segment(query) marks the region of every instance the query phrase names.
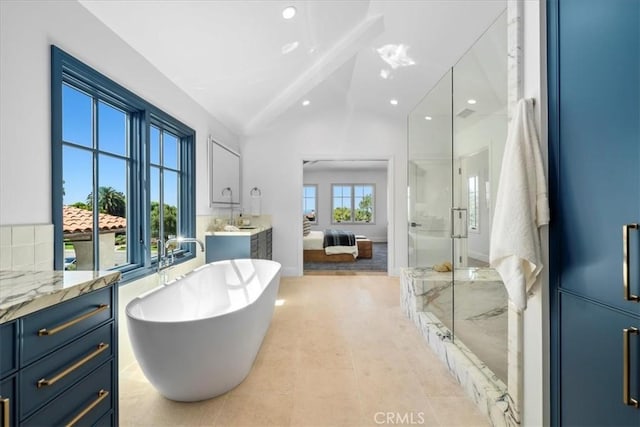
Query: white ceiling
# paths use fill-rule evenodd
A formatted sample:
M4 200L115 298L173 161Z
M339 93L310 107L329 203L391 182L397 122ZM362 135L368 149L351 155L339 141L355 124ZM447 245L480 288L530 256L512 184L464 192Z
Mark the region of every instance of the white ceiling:
M240 134L259 133L276 119L302 109L306 111L339 105L404 119L425 94L464 53L506 7L506 0L421 0L355 1L341 0L289 1L154 0L140 1L111 1L79 0L83 5L227 127ZM409 45L408 53L416 65L391 70L375 50L388 43ZM297 8L297 15L291 20L282 19L282 10L290 4ZM298 42L298 47L286 55L282 53L283 45ZM390 70L390 78L384 79L379 75L382 69ZM399 101L397 107L388 103L393 97ZM311 100L309 106L303 107L300 102L305 99Z

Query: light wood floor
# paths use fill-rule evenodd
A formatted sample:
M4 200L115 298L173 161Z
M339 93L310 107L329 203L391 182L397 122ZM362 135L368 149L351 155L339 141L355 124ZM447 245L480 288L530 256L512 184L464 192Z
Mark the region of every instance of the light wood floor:
M279 295L283 304L276 307L272 323L251 372L242 384L226 394L207 401L192 403L176 403L161 397L146 380L134 360L120 367L120 425L125 426L359 426L404 425L449 426L487 426L488 422L464 393L419 335L414 325L399 310L399 279L380 275L314 276L295 278L282 278ZM128 340L121 340L121 347L129 346Z

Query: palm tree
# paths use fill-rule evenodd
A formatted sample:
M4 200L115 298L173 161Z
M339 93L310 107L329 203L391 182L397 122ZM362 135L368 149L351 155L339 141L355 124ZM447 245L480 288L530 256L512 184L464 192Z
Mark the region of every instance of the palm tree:
M126 198L124 194L111 187L100 186L98 194L98 209L100 213L105 213L116 216L122 217L126 217ZM93 195L91 192L87 197L87 206L92 209L93 199Z

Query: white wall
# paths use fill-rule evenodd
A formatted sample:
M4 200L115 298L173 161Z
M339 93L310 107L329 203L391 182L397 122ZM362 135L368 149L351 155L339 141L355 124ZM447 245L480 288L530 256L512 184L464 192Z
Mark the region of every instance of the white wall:
M54 44L196 130L197 214L209 214L207 188L206 140L209 134L226 145L238 148L238 138L211 116L128 45L78 3L74 1L0 1L0 140L0 224L51 223L51 144L50 105L50 45Z
M371 240L377 242L387 242L387 169L377 169L375 170L332 170L314 171L304 170L304 184L314 184L318 186L317 205L317 214L318 224L313 224L311 229L322 230L336 228L353 232L358 235L365 235ZM374 184L375 188L374 203L374 222L369 224L332 224L332 198L331 189L332 184Z
M399 275L399 268L406 265L407 250L406 147L406 119L393 120L388 117L334 108L310 115L304 120L281 120L276 128L258 135L246 137L243 141L243 184L245 188L260 187L262 194L262 213L272 214L273 234L273 258L282 263L284 275L302 275L302 223L300 219L302 200L303 173L302 160L340 160L369 159L389 160L388 200L389 244L389 274ZM244 204L248 206L249 199L246 191L243 196Z

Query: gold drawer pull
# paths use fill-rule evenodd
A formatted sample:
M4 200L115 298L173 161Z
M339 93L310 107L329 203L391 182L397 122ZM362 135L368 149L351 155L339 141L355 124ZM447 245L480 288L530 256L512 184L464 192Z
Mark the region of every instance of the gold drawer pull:
M108 309L110 305L104 304L100 304L95 310L80 316L70 321L50 329L43 328L38 331L38 336L48 336L53 335L78 323L84 320L100 313Z
M72 427L77 423L88 413L105 399L109 394L109 392L102 389L98 393L98 398L91 403L84 409L73 418L65 427Z
M630 339L630 335L640 335L640 329L632 327L631 328L623 329L623 403L626 405L632 406L636 408L640 408L640 404L638 400L631 397L630 394L630 347L629 343Z
M40 379L37 384L37 388L41 388L46 386L50 386L54 384L58 381L74 371L104 351L109 347L109 344L101 343L97 345L97 349L83 358L74 363L59 373L54 376L50 379Z
M10 427L10 399L8 398L2 398L0 395L0 401L2 402L3 410L3 427Z
M640 230L640 224L624 224L623 227L623 282L624 296L625 300L631 301L640 302L640 296L631 294L629 282L630 280L629 244L629 230Z

